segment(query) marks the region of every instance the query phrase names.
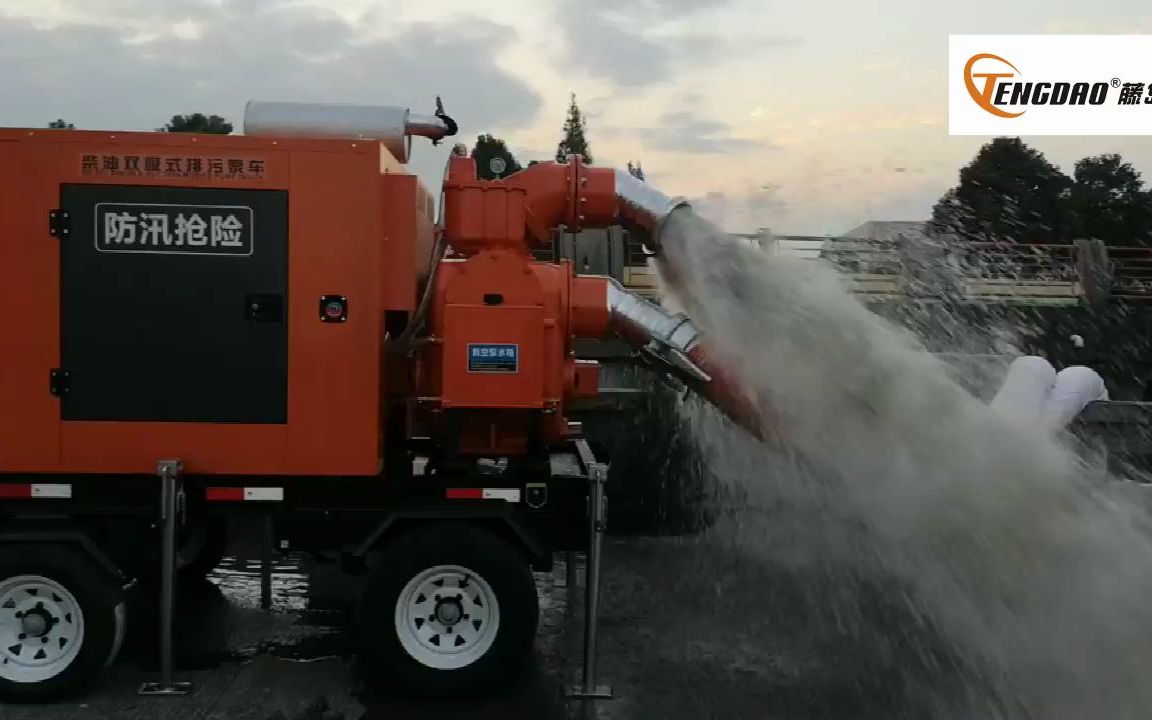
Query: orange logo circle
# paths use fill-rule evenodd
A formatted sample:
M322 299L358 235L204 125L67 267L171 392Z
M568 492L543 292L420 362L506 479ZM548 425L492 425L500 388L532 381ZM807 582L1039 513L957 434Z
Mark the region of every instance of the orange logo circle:
M1011 113L1003 110L993 105L993 97L998 79L1014 77L1019 72L1012 63L997 55L989 53L982 53L972 56L967 62L964 69L964 77L966 89L972 98L983 110L999 117L1008 118L1018 117L1025 112ZM1012 69L1013 72L991 72L973 73L972 69L976 62L983 59L994 60ZM984 87L978 90L974 78L984 79Z

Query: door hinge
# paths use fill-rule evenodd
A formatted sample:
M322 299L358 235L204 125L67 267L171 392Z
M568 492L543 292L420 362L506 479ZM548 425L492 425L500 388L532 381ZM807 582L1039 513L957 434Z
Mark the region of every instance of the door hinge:
M67 237L70 233L71 229L71 218L70 214L67 210L59 209L54 209L49 212L49 234L54 237L61 238Z
M55 368L50 371L50 390L51 394L58 397L70 392L70 376L69 372L60 368Z

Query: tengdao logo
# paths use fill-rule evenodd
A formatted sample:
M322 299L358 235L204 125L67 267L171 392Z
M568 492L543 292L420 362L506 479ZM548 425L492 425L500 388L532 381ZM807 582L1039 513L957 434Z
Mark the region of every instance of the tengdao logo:
M1026 110L1014 112L1002 109L1006 106L1015 107L1033 105L1103 105L1107 100L1109 84L1105 82L1094 83L1078 82L1026 82L1014 81L1020 74L1015 65L998 55L990 53L979 53L970 58L964 68L965 86L973 100L985 111L998 117L1013 118L1023 115ZM976 72L976 64L983 61L982 72ZM1002 68L1009 71L996 72L996 68ZM977 80L983 81L979 86Z
M949 134L958 135L1044 134L1053 135L1152 135L1152 55L1152 36L951 36L949 52Z

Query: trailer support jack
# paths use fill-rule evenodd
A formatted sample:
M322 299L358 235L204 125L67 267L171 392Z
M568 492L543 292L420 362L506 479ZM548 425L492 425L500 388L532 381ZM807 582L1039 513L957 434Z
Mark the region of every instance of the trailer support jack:
M565 586L569 592L573 591L578 585L578 559L576 551L567 551L565 554Z
M182 460L160 460L157 465L157 472L161 482L162 564L160 603L160 681L141 684L139 695L185 695L192 691L191 682L177 682L173 680L173 633L176 563L176 536L178 501L182 492L180 476L183 470Z
M260 603L262 609L267 610L271 608L272 604L273 543L274 539L274 526L271 514L265 514L262 520L261 563L261 596Z
M584 626L584 650L582 684L570 686L565 693L566 697L577 699L611 699L613 695L610 685L596 685L596 653L598 626L599 585L600 581L602 537L605 529L604 492L608 466L601 463L594 463L589 466L589 546L585 581Z

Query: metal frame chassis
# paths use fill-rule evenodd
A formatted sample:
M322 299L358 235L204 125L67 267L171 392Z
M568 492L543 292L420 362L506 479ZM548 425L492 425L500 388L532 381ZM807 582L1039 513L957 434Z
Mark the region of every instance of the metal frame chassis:
M182 461L174 459L157 461L158 484L139 482L134 493L118 486L117 479L67 475L67 479L81 486L96 484L110 493L83 492L80 499L0 501L0 522L7 516L16 527L0 530L0 542L65 542L77 545L113 577L130 585L132 580L100 546L80 528L69 527L78 519L109 516L154 517L162 532L160 612L161 673L159 681L142 685L138 693L145 695L178 696L190 693L192 684L173 680L172 631L177 556L181 548L177 544L178 519L187 510ZM525 521L524 513L507 503L437 500L430 498L414 506L401 502L360 511L382 513L382 518L351 551L352 557L363 557L381 542L397 523L415 521L479 521L502 523L520 545L530 563L551 557L551 551L574 549L552 547ZM549 480L585 481L588 487L587 506L589 559L586 589L583 684L570 692L571 697L611 697L610 689L595 685L595 669L601 538L605 528L604 493L607 465L598 462L585 440L573 442L580 468L580 475L549 475ZM264 568L267 576L271 563L271 518L276 514L308 513L309 507L279 507L258 503L264 507L209 507L207 502L196 504L196 511L206 514L240 514L257 512L265 518ZM307 483L307 478L213 478L209 482L225 485L239 482L249 486L276 482L280 484ZM61 480L66 476L0 474L0 481ZM356 479L361 482L383 482L383 477ZM143 480L138 476L129 476L125 485ZM41 525L57 525L59 529L36 529ZM115 502L120 492L131 501ZM262 587L268 588L270 577L262 577ZM325 511L340 512L346 508L328 507Z

